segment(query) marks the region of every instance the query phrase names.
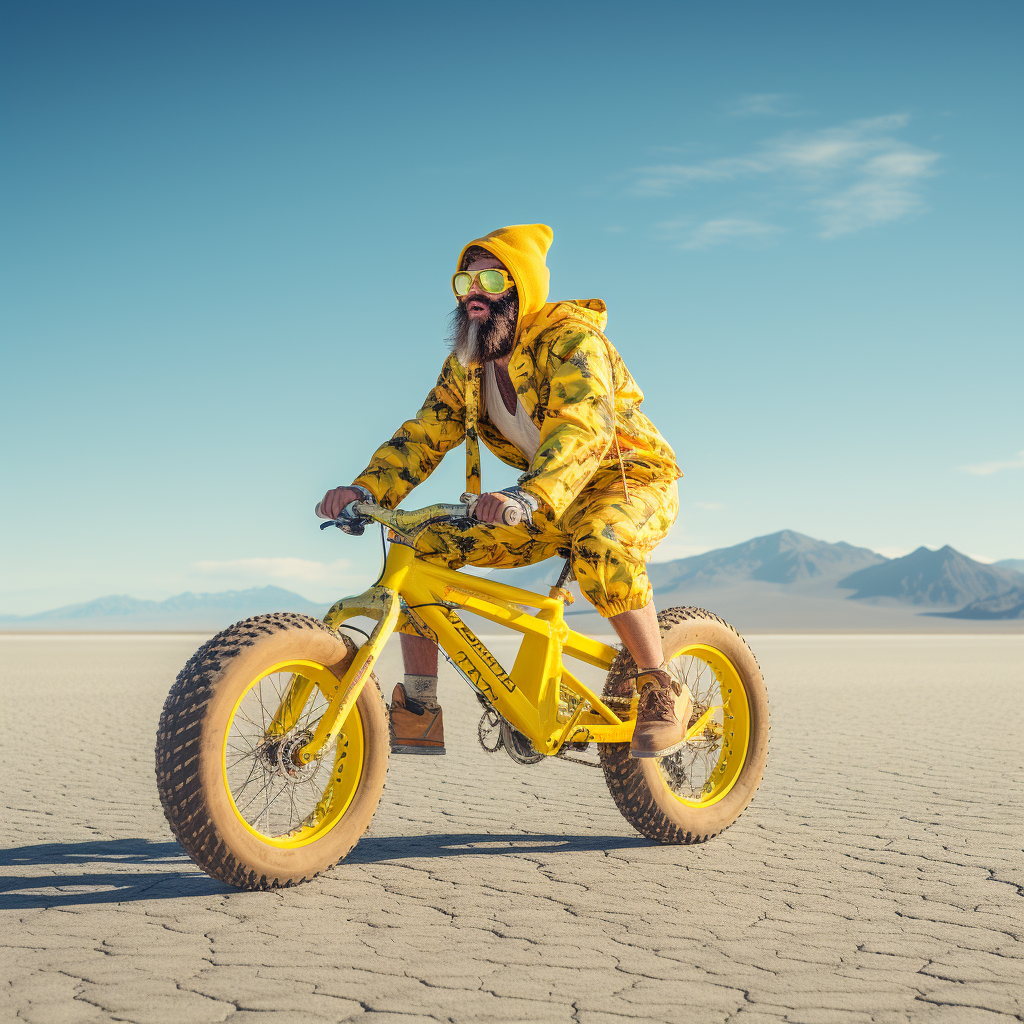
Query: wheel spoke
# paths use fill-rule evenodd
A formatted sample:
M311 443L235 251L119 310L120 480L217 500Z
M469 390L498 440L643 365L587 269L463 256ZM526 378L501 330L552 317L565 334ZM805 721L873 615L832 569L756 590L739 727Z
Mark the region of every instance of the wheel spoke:
M247 751L242 753L233 761L225 766L227 770L231 769L252 756L252 751Z
M233 744L231 739L240 739L245 745L244 752L249 753L254 753L257 747L250 743L248 737L235 727L229 737L227 747L231 748ZM243 749L236 745L236 749L240 751Z
M272 785L274 780L274 776L270 776L268 780L265 776L264 785L250 800L244 807L239 809L239 813L244 816L246 810L254 804Z
M237 804L237 796L240 796L242 792L246 789L257 770L261 766L259 761L255 760L245 781L239 789L235 798Z

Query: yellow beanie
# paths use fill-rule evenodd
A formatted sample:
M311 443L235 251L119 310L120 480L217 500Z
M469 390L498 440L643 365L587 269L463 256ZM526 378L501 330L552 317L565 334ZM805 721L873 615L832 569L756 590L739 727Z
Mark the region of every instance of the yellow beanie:
M519 304L519 322L539 312L548 298L550 274L545 262L547 253L553 239L553 231L549 226L542 224L525 224L499 228L467 244L460 254L456 270L463 269L463 260L467 250L473 246L479 246L490 252L504 264L516 284Z

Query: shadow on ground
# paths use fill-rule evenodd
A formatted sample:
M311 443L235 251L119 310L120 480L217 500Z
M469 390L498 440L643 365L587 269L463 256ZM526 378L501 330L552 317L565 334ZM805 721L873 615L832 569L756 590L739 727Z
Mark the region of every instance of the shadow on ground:
M25 867L52 869L56 872L26 876L0 875L0 898L9 909L33 909L179 898L230 896L239 891L209 877L197 869L176 842L154 842L140 837L72 843L51 843L23 846L0 851L0 868ZM458 833L409 836L364 838L336 872L344 871L346 865L371 864L396 860L465 856L490 856L516 854L603 852L651 845L649 841L634 835L600 835L578 836L523 834ZM162 870L120 870L115 866L162 866ZM62 869L78 866L89 869L67 874Z

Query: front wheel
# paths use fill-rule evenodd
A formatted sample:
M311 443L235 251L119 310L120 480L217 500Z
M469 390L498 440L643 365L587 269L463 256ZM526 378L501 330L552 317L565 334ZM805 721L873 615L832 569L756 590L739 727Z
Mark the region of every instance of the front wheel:
M697 607L671 608L658 613L667 672L689 686L694 701L688 728L701 727L680 750L661 758L632 759L629 754L629 743L597 745L609 792L623 815L641 835L662 843L696 843L708 841L733 823L749 804L762 779L767 761L769 721L767 692L757 661L742 637L733 628L713 614ZM631 697L637 669L631 656L624 649L613 662L604 689L605 697Z
M368 680L337 738L309 765L297 765L292 754L311 739L355 652L354 644L311 617L288 613L257 616L228 628L199 649L178 676L164 705L157 736L156 773L161 800L171 830L193 860L211 876L242 889L266 889L297 884L336 864L354 847L372 819L384 787L389 748L387 711L375 679Z

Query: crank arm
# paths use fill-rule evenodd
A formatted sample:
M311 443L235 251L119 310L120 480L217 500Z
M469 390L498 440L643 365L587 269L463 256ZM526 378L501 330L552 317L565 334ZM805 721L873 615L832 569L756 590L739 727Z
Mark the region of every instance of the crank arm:
M589 701L584 700L578 706L570 719L565 726L554 740L548 753L552 755L557 754L562 747L571 737L575 731L582 716L591 709Z

